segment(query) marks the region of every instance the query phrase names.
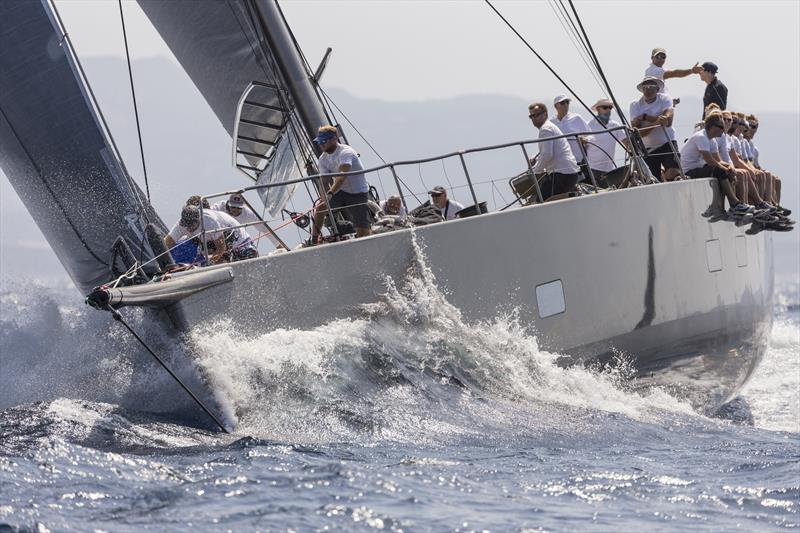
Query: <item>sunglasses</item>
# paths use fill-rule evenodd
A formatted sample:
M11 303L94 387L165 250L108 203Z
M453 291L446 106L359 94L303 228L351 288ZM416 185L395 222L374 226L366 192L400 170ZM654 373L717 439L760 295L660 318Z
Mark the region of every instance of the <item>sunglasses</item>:
M608 110L612 109L612 106L607 106L603 105L605 106L597 106L597 109L600 110Z
M724 125L720 123L713 123L715 124L711 124L710 127L716 127L722 129L724 129Z
M530 114L529 113L529 118L534 118L543 114L545 114L545 111L541 111L536 113Z
M754 129L752 130L758 129L758 124L751 124L749 127L751 128L749 129Z
M666 59L666 55L662 54L657 54L655 57L657 58Z
M431 193L430 196L434 198L440 197L443 196L444 193Z
M559 102L554 105L566 105L570 103L570 100L565 100L560 102Z

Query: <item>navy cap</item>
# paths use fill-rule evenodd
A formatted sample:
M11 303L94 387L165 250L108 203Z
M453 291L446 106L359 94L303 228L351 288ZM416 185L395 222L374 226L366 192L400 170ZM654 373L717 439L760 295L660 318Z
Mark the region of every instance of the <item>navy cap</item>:
M711 62L704 62L702 65L703 70L709 72L715 75L718 71L718 67L715 63Z
M330 131L325 131L320 133L319 133L317 137L313 139L313 142L319 145L326 143L329 140L337 137L337 133Z

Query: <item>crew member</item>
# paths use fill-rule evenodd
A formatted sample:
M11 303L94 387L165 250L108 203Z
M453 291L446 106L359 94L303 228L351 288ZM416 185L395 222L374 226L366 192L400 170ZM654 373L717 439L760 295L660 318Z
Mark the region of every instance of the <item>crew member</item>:
M677 145L672 125L674 110L671 97L665 93L659 92L664 86L663 81L654 77L646 77L636 87L644 95L630 104L631 125L639 130L648 153L645 161L654 177L663 181L671 181L680 175L679 163L676 157L677 151Z
M441 215L444 220L451 220L456 218L456 213L465 207L457 201L448 199L446 189L442 186L436 186L429 191L433 205L440 211Z
M568 143L564 137L557 139L545 140L538 143L539 153L533 165L533 171L535 175L543 173L547 174L540 184L542 195L545 200L549 197L574 191L580 175L578 166ZM539 131L539 139L545 139L562 136L561 130L549 120L546 106L542 103L534 103L529 106L529 117L534 125Z
M328 204L332 210L344 209L348 213L356 231L356 237L364 237L372 234L369 210L367 206L369 186L364 173L349 175L338 175L334 177L325 197L320 199L316 206L310 244L317 243L323 222L328 213ZM356 152L349 146L338 141L338 129L330 124L319 127L317 138L313 139L322 152L317 163L320 174L334 174L338 172L363 171L363 166Z

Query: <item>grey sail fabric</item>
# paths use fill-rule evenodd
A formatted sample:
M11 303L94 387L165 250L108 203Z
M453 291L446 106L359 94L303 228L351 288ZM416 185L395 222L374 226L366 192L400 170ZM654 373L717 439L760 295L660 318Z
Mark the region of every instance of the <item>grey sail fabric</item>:
M237 135L237 148L242 151L252 167L258 170L258 184L277 183L300 176L301 172L296 160L284 153L288 148L291 125L296 119L293 104L272 58L267 56L269 48L262 39L255 8L246 0L208 0L200 2L193 0L138 0L139 5L206 100L229 135ZM265 205L272 216L280 211L294 189L280 187L261 194ZM243 120L236 129L237 110L242 94L254 82L260 86L247 97L242 112ZM296 140L291 139L295 150L299 149Z
M150 258L149 246L143 245L143 228L148 220L163 230L164 226L149 206L140 190L125 172L102 129L61 33L47 3L27 0L4 0L0 5L0 145L0 165L75 284L85 294L111 278L112 245L119 235L124 237L137 257Z

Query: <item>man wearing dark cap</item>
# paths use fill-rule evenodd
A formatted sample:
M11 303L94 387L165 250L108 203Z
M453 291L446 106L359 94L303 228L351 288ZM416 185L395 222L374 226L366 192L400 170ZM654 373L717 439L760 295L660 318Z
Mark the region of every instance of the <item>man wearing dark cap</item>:
M727 101L728 89L717 77L718 68L716 64L712 62L706 62L702 64L703 71L699 73L701 78L707 85L703 99L703 107L704 111L710 103L716 103L722 111L726 109ZM705 118L705 110L702 117Z
M442 186L436 186L429 191L433 205L439 210L444 220L451 220L455 218L456 213L465 207L457 201L448 199L446 189Z

